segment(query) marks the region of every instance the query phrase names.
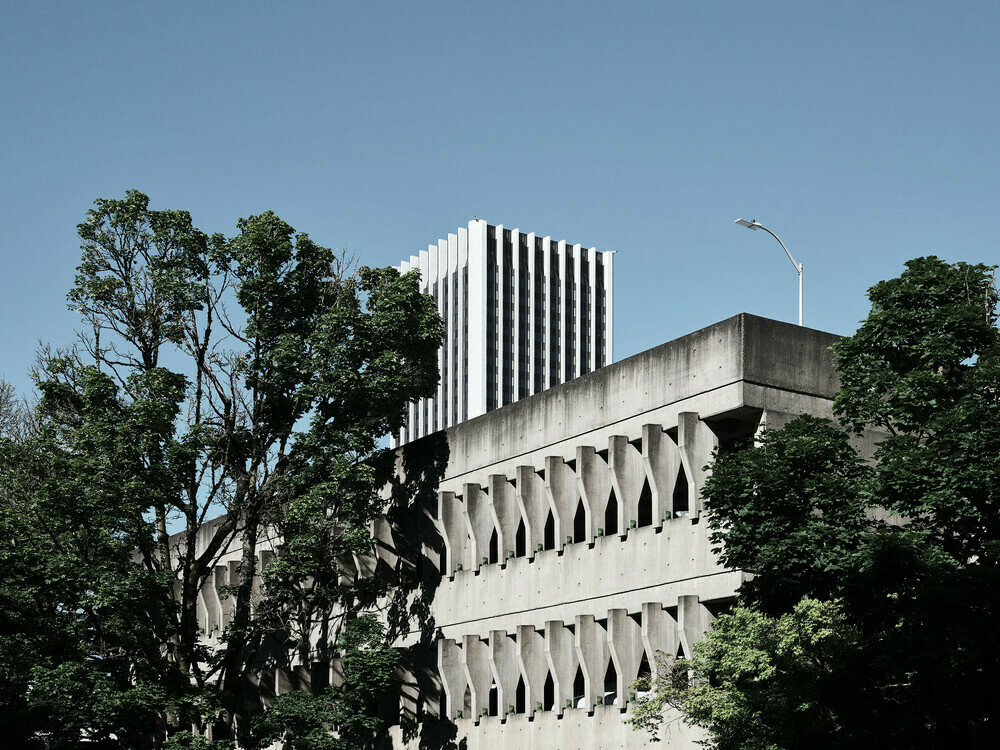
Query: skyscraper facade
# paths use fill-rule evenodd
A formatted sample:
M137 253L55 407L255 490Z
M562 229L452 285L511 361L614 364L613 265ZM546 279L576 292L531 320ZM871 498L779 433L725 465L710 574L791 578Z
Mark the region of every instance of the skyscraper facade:
M398 266L401 272L420 270L422 290L434 297L447 328L447 337L439 356L441 377L436 396L411 404L406 424L392 442L395 447L560 384L610 363L612 357L613 303L613 253L493 225L478 218Z

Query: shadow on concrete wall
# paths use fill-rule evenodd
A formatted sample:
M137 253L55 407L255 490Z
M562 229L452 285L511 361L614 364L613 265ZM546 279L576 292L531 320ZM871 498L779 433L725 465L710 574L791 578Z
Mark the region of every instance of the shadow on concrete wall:
M440 635L432 613L432 603L441 578L439 563L444 553L444 544L436 523L438 487L446 472L450 454L446 433L442 431L405 445L400 449L396 473L390 484L390 493L386 516L392 535L392 550L385 550L395 556L395 564L390 571L387 566L380 567L379 574L389 576L393 586L389 594L386 612L387 636L390 642L403 641L409 644L403 652L400 700L397 706L386 706L391 711L396 707L404 742L417 742L420 750L464 750L466 740L457 741L457 728L452 722L439 718L441 686L437 673L436 641ZM387 736L379 742L379 747L392 747Z

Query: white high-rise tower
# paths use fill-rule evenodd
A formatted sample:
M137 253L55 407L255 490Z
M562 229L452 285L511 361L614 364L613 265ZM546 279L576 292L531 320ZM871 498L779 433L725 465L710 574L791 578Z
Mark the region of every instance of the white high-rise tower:
M400 265L400 272L421 271L421 289L435 298L448 332L439 356L441 377L436 396L411 403L406 426L391 440L394 447L495 409L602 367L612 360L613 285L613 253L569 244L476 219Z

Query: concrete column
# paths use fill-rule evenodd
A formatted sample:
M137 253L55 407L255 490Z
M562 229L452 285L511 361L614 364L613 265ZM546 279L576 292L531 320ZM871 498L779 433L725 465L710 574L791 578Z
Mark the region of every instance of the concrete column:
M459 564L465 565L468 540L468 532L463 510L460 503L453 492L439 492L438 518L441 523L445 548L446 568L448 577L453 577Z
M520 316L519 305L522 292L520 276L520 233L518 228L513 228L511 232L511 266L513 270L513 279L511 285L512 307L512 348L511 369L513 374L512 391L512 401L518 401L523 395L520 390L520 362L519 349L521 336L520 325Z
M337 558L338 584L345 586L352 586L358 581L358 569L356 565L354 556L350 554L340 554Z
M608 641L611 658L614 662L617 674L617 706L622 709L627 705L631 683L636 679L644 650L641 626L629 616L626 609L613 609L608 611Z
M437 246L429 246L428 250L432 258L431 267L432 278L431 283L437 286L437 305L438 313L447 325L449 321L448 310L445 306L443 284L447 277L447 240L439 240ZM446 336L445 340L438 350L438 359L440 376L432 408L431 420L432 426L430 431L434 431L433 425L436 417L437 429L443 429L446 425L445 421L446 409L444 402L443 391L447 376L447 371L444 367L450 358L450 352L445 351L448 341Z
M554 516L556 535L556 549L562 549L566 544L567 537L572 539L574 535L575 514L580 497L576 475L561 456L547 456L545 460L545 487ZM586 534L588 539L593 538L593 527L591 515L587 510Z
M609 440L609 464L611 479L619 505L619 533L624 534L638 522L638 505L645 478L645 468L640 451L630 444L627 437L623 435L612 435Z
M567 274L567 254L565 241L559 240L556 247L557 262L559 270L559 280L557 297L560 301L558 306L559 322L559 346L560 366L558 370L558 383L565 383L569 378L568 374L570 366L568 362L566 340L568 302L565 295L565 286Z
M221 618L222 606L218 591L216 586L224 582L219 580L221 574L220 567L215 567L202 589L204 593L205 615L205 631L206 637L215 638L219 637L219 629L221 625Z
M689 494L689 507L692 518L701 514L701 493L707 474L701 469L710 463L713 451L718 444L716 436L708 426L700 420L696 412L683 412L678 415L678 446L688 482Z
M458 313L456 332L458 347L456 358L456 384L458 400L456 421L462 421L466 406L465 381L466 366L465 361L466 335L465 329L469 322L468 312L464 306L466 287L465 271L469 265L469 237L467 228L458 228L458 251L456 272L458 283L458 290L456 302Z
M353 558L357 573L358 578L363 579L375 576L377 560L374 554L360 554L354 553Z
M416 437L422 437L430 433L429 421L433 404L433 397L419 399L417 403L417 429L415 433ZM418 253L418 261L417 266L421 275L421 292L430 293L431 289L430 261L428 252L423 250Z
M209 586L205 585L198 590L196 604L197 621L200 629L204 632L202 638L208 638L212 636L211 625L211 611L209 603L209 594L208 590Z
M233 560L228 562L228 581L230 586L238 586L241 580L240 567L242 563L238 560ZM224 602L224 620L223 629L231 622L235 607L235 594L231 594Z
M650 662L652 677L659 677L660 667L658 657L658 652L663 652L671 663L677 651L678 637L678 629L676 620L665 610L660 602L651 602L642 604L642 636L645 652Z
M679 450L673 440L665 434L661 426L657 424L643 425L642 457L652 496L653 525L659 528L668 512L673 516L672 499L676 481L681 462Z
M536 298L536 237L533 232L528 234L526 238L527 250L527 288L525 292L527 300L528 322L528 334L527 359L528 363L526 396L535 393L534 384L538 365L535 347L539 333L536 329L536 320L535 313L538 302Z
M471 705L473 717L477 719L481 716L483 709L489 709L489 692L493 679L489 658L489 647L477 635L465 635L462 640L462 656L468 684L471 689Z
M421 695L416 676L412 667L404 658L397 668L397 676L399 680L399 707L400 719L406 718L412 721L417 716Z
M330 685L335 688L339 688L344 682L344 666L342 656L335 656L331 658L329 667ZM453 645L456 642L452 641Z
M583 349L583 341L586 336L586 328L583 320L582 307L583 288L586 283L581 277L582 259L582 245L578 243L572 246L573 257L571 266L572 270L571 286L573 290L574 298L572 306L567 308L567 316L572 316L574 323L574 329L571 353L573 357L568 366L568 373L567 380L577 377L584 371L582 359Z
M396 546L391 525L385 516L379 516L372 522L372 534L374 545L376 570L381 562L381 565L391 571L395 572L397 568L399 557L396 552Z
M603 698L603 686L608 664L610 659L605 628L591 615L577 615L575 619L575 646L580 665L582 669L585 683L584 706L588 711L593 710L597 696Z
M544 701L544 687L550 668L546 655L546 638L532 626L517 626L517 648L518 668L525 683L526 709L526 714L531 717L537 709L536 704Z
M605 329L605 341L606 355L604 365L614 363L613 348L613 266L614 252L606 252L603 257L604 263L604 284L606 300L606 307L604 319Z
M291 674L293 689L297 691L312 693L312 678L310 665L297 665L292 668Z
M470 365L467 373L469 381L468 402L468 418L486 413L486 368L481 365L486 362L487 318L485 301L487 297L486 243L487 235L487 223L483 220L472 220L468 227L468 265L469 269L468 286L469 307L468 312L468 357Z
M598 529L603 529L606 510L611 487L609 466L592 446L579 446L577 450L576 465L578 486L590 520L588 528L588 542L592 542ZM619 501L619 532L621 529L621 505Z
M218 623L219 629L215 635L221 635L230 620L230 616L234 606L234 601L232 595L224 594L219 589L229 585L228 568L224 565L220 565L215 567L213 572L212 581L216 596L219 602L219 616Z
M285 667L276 668L274 672L275 676L275 696L280 696L291 692L294 688L292 673L290 669Z
M483 559L489 560L490 548L490 541L494 528L493 516L490 509L489 499L478 484L470 483L463 485L464 508L471 541L471 569L478 570L483 563Z
M553 250L550 236L545 236L542 242L543 265L544 269L543 279L544 301L543 309L544 327L543 360L544 358L542 390L550 388L550 380L552 372L551 355L553 338L552 319L552 306L555 301L552 294L551 285L551 261Z
M687 595L678 597L678 637L688 659L693 653L693 645L701 639L710 626L714 617L700 601L698 595Z
M516 533L521 520L521 515L514 488L504 475L490 475L488 481L490 506L498 533L498 549L501 563L507 560L511 551L516 552Z
M447 706L447 718L453 720L457 718L457 711L462 710L464 706L464 696L469 683L463 662L462 648L452 639L442 639L437 642L438 648L438 670Z
M759 436L764 430L774 430L783 428L789 422L793 420L799 415L771 410L764 410L761 415L760 421L757 428L755 438Z
M494 400L498 408L503 405L504 361L507 355L504 332L506 327L504 321L504 291L505 277L504 258L503 225L499 224L495 226L494 242L496 263L495 279L497 284L495 302L493 308L495 324L496 358L495 362L491 363L487 359L487 366L496 365L496 376L494 386Z
M447 340L445 344L448 350L448 385L449 393L445 407L445 412L448 416L446 426L451 426L458 422L456 397L461 389L458 374L458 361L462 355L457 345L458 329L461 324L461 300L458 296L459 292L457 281L459 254L457 233L447 234L448 252L447 274L444 280L448 290L448 307L446 313Z
M263 670L260 675L257 685L261 705L266 709L271 708L276 696L276 676L274 670Z
M516 470L517 484L516 493L521 513L525 519L526 527L526 548L528 557L533 558L537 551L538 545L544 545L544 529L550 510L550 505L545 489L544 483L531 466L518 466Z
M588 266L588 278L586 282L590 304L587 322L587 329L590 339L588 370L592 371L600 367L599 338L597 327L597 308L602 302L597 295L596 275L597 271L597 255L596 248L592 247L587 250Z
M545 652L548 668L553 677L555 689L555 707L558 715L562 716L568 701L571 707L575 707L574 697L574 682L579 663L579 658L576 651L574 634L559 620L545 622Z
M497 685L498 695L498 715L502 716L515 711L508 711L510 706L516 706L516 691L518 682L521 676L517 651L517 644L513 638L508 636L505 630L492 630L489 636L489 649L490 665L493 677L493 682Z

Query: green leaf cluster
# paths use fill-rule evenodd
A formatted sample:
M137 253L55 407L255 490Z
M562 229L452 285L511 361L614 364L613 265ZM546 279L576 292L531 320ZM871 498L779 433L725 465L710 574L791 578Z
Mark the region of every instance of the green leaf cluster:
M100 199L78 229L83 257L68 301L86 325L78 346L44 356L38 375L37 429L0 440L0 550L0 709L5 727L26 742L54 746L82 737L130 748L161 741L195 748L209 727L218 741L252 742L250 710L243 688L264 655L293 653L306 664L344 653L391 657L374 645L382 631L367 630L363 647L351 645L368 609L394 582L388 578L358 581L343 572L353 557L373 554L372 521L385 510L381 490L393 475L394 460L380 438L400 428L410 401L434 392L443 325L433 300L419 292L419 278L389 269L355 268L349 259L317 244L269 211L240 220L232 238L199 231L186 211L152 210L146 195L130 190L123 199ZM199 633L198 600L223 561L236 555L235 578L220 591L231 616L219 633ZM344 712L334 717L344 736L371 728L367 712L356 731ZM263 571L258 562L273 538L284 542ZM388 667L375 659L371 674Z

